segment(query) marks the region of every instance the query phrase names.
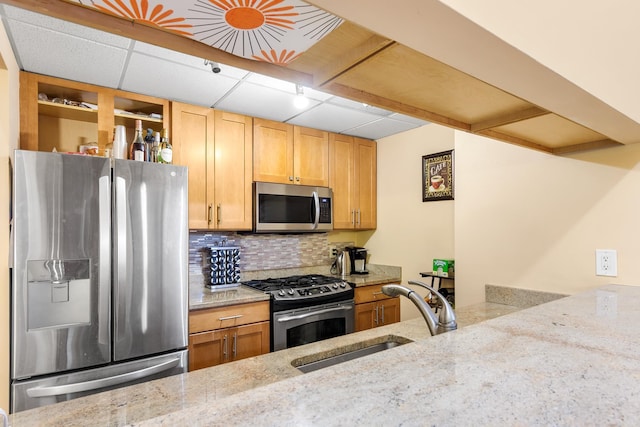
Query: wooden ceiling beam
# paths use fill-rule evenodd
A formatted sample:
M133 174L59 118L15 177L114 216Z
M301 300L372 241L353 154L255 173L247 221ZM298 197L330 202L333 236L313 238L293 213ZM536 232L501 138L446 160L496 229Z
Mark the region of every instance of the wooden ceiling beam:
M466 123L426 110L373 94L357 89L336 83L329 83L321 88L322 90L332 94L381 108L400 113L423 120L466 131L470 131L470 125Z
M309 74L266 62L246 59L213 47L187 37L181 36L158 27L104 13L90 7L61 0L0 0L0 2L92 28L194 56L215 61L227 65L304 85L309 87L313 87L313 76Z
M344 73L382 51L395 44L395 42L386 38L376 35L374 35L355 48L350 50L348 54L342 56L337 60L332 61L326 66L314 73L314 81L317 87L319 87L327 84Z
M476 123L471 124L471 132L478 133L485 130L498 127L525 120L534 118L551 113L549 111L533 106L523 110L513 112Z
M525 147L548 153L553 153L553 149L531 141L522 138L509 135L494 130L489 129L475 133L501 141Z
M554 148L552 151L553 154L558 155L562 155L574 153L582 151L595 150L597 149L610 148L623 145L622 143L608 139L601 140L588 142L561 147Z

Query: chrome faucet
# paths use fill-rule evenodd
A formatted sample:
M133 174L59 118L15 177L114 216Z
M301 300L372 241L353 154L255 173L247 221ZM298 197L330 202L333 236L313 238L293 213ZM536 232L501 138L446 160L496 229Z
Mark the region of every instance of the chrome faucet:
M408 283L426 288L442 302L442 307L438 319L430 307L418 293L404 286L396 284L383 285L381 290L386 295L394 297L400 295L406 297L414 303L421 313L427 324L432 336L457 329L456 317L452 307L446 299L438 291L422 282L414 281L409 281Z

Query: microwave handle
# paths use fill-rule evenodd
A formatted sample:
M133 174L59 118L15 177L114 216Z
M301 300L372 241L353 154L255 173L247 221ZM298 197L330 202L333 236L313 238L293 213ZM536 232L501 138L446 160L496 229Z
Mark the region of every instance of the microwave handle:
M317 229L318 225L319 225L320 211L320 206L319 197L317 191L313 191L312 195L313 197L315 208L315 218L314 223L312 229Z

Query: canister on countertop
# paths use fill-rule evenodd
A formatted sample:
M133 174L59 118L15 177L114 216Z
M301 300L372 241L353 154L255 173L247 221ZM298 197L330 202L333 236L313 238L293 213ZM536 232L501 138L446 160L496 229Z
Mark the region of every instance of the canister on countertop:
M233 246L216 246L209 247L208 272L208 277L204 277L206 281L205 285L210 288L225 286L234 286L239 284L240 280L240 270L239 266L240 256L240 248Z

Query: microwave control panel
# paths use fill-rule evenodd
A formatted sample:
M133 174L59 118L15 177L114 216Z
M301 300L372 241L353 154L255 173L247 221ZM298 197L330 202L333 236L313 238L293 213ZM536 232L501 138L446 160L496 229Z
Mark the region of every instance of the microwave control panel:
M326 198L320 197L319 201L320 207L319 223L331 223L331 198Z

